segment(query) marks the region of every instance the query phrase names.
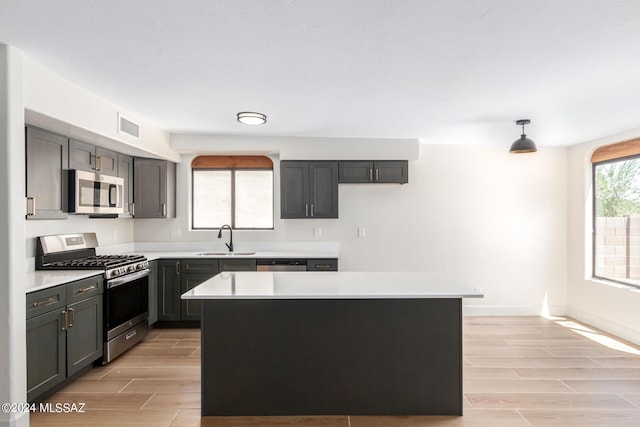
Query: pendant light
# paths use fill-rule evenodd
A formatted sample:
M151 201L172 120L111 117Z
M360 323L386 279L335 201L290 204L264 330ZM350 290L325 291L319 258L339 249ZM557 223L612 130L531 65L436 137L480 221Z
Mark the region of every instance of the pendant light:
M266 123L267 119L266 115L261 113L253 112L241 112L237 114L237 118L238 122L248 125L261 125Z
M516 125L522 126L522 133L521 137L512 144L510 149L510 153L527 153L536 152L537 150L535 143L531 139L527 138L524 132L524 126L530 123L530 120L526 119L516 120Z

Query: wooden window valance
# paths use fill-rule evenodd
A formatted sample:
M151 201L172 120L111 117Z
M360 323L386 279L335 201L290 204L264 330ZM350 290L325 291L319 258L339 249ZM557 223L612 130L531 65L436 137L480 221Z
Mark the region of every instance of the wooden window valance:
M636 155L640 155L640 138L638 138L622 142L601 147L594 152L591 158L591 162L595 163Z
M273 169L273 163L271 159L265 156L210 156L205 155L194 158L191 164L192 169Z

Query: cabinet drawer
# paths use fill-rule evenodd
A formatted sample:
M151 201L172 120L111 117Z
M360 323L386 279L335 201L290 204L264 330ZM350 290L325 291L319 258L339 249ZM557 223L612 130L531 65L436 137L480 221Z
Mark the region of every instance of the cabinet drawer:
M211 273L218 274L218 259L186 259L181 261L182 272L179 272L183 274L196 273Z
M102 276L97 276L69 283L67 286L67 299L68 303L72 303L103 293L103 280Z
M338 271L338 259L307 259L307 271Z
M219 261L220 267L220 271L256 271L257 268L256 263L256 259L224 259Z
M66 285L62 285L30 293L26 295L26 318L29 319L47 312L65 307L67 302Z

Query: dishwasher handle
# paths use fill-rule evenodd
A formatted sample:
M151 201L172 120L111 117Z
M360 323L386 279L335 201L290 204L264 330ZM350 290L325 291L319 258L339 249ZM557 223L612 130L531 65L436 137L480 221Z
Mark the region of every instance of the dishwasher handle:
M307 259L256 259L257 267L257 271L307 271Z

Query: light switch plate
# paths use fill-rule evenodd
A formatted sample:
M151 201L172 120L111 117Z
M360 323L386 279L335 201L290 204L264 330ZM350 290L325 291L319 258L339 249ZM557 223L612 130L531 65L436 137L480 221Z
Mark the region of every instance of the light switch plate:
M316 227L313 229L313 233L314 237L321 237L322 232L320 227Z
M362 237L360 238L366 237L366 228L362 227L359 227L358 230L358 237Z
M181 236L181 228L179 227L172 227L171 230L171 237L174 238L180 238Z

